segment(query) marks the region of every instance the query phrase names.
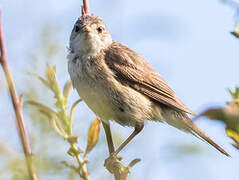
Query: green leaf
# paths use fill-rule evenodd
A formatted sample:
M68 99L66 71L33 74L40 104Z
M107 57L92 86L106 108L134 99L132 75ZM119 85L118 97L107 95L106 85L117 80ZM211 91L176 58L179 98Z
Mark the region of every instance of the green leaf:
M98 141L99 132L100 130L100 125L101 121L100 120L96 118L91 125L88 131L87 145L86 150L84 156L84 157L88 157L87 156L92 150L94 148Z
M57 118L52 118L51 121L50 121L53 127L57 133L65 139L69 138L68 137L68 135L65 131L61 124L61 122L60 124Z
M50 86L49 82L37 74L33 73L29 73L33 76L36 76L47 88L51 89Z
M59 111L57 114L57 116L59 120L60 121L62 126L67 132L67 134L71 135L69 125L69 119L66 112L66 105L67 101L59 87L58 83L56 79L56 66L54 66L52 67L47 64L46 71L46 77L49 83L51 91L54 93L54 97L56 100L55 107L59 109Z
M57 82L56 77L56 66L54 66L52 67L47 64L46 70L46 74L45 75L48 81L52 91L59 96L60 95L60 89ZM59 95L58 94L59 92Z
M45 75L49 82L55 82L56 77L55 76L56 70L56 66L51 67L48 63L46 69L46 74Z
M219 120L223 122L227 125L227 128L229 128L239 132L239 107L235 104L232 102L233 103L228 103L226 107L222 108L215 108L209 109L202 113L200 116L205 116L211 119L215 120Z
M65 84L63 90L63 95L66 99L67 100L69 96L69 95L73 89L72 83L71 80L68 80Z
M213 109L209 109L202 113L200 116L205 116L213 120L220 120L225 121L224 110L223 108L211 108Z
M231 138L231 140L232 138L234 142L233 145L235 148L239 149L239 133L231 129L226 129L226 132L227 136Z
M235 102L235 101L232 102L227 104L227 106L223 108L219 108L209 109L201 114L200 116L205 116L211 119L215 120L219 120L225 123L226 125L226 129L225 129L227 136L229 136L232 140L233 138L234 144L232 144L236 147L239 147L239 107ZM237 92L239 90L236 90L236 94Z
M45 76L46 76L46 80L40 76L36 74L32 73L31 74L37 77L38 77L39 80L54 93L54 98L58 101L56 101L55 105L57 108L65 111L66 109L65 105L67 104L67 100L63 95L59 87L58 83L56 79L56 66L54 66L52 67L47 64Z
M50 108L40 103L33 101L27 101L24 103L32 105L39 109L40 112L46 116L47 116L50 121L51 124L56 132L61 136L65 138L69 137L68 136L65 132L58 120L57 117L57 112L56 112Z
M67 126L69 125L69 117L67 115L65 110L63 110L65 109L61 110L57 113L57 117L62 121L60 122L63 122L65 126ZM68 127L64 127L66 128Z
M235 25L235 31L233 32L231 32L231 34L238 38L239 38L239 24L237 22Z
M52 67L47 64L46 73L46 77L49 83L51 89L55 95L55 97L57 100L56 104L55 104L57 108L62 108L62 104L65 104L65 100L66 101L59 87L58 83L56 79L56 66L54 66Z
M137 158L137 159L132 160L128 166L129 170L131 168L136 164L141 161L141 160Z
M44 113L49 115L50 117L58 115L57 114L55 111L48 107L42 104L35 101L26 101L25 104L29 104L34 106L40 110L41 112L45 112Z
M233 100L236 99L235 93L231 91L233 90L229 89L228 90L231 95Z
M72 122L74 114L75 107L82 101L82 99L78 99L78 100L74 102L71 108L70 113L70 122Z
M74 157L75 155L75 150L72 148L70 148L67 152L70 156Z
M67 167L75 171L75 172L79 173L79 168L78 168L72 164L70 164L65 161L61 161L61 165L62 164Z
M236 88L235 95L238 100L239 98L239 88L237 86Z
M74 149L71 147L67 152L69 155L74 157L75 156L84 152L84 151L79 148L78 149Z
M239 24L237 22L235 25L235 29L234 30L236 31L232 32L230 33L235 36L237 38L239 38Z
M239 38L239 33L233 32L230 33L237 38Z
M233 91L229 89L229 91L232 97L234 105L235 104L237 104L238 108L239 106L239 89L237 86L234 93Z

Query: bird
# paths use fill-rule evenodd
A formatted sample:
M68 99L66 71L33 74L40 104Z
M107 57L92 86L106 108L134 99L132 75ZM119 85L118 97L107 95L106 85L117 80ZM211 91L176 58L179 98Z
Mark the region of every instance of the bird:
M141 132L146 122L149 121L163 122L184 131L188 132L197 137L207 142L223 154L227 156L231 156L226 151L217 144L208 136L190 119L188 115L196 116L176 95L166 82L150 65L141 55L125 45L117 41L113 40L103 20L99 16L92 14L85 14L78 18L71 32L69 43L69 52L67 56L68 62L68 70L73 86L77 91L79 95L87 105L101 120L105 129L110 154L118 154L135 136ZM110 121L114 121L123 126L134 127L133 133L115 150L112 139L110 127Z

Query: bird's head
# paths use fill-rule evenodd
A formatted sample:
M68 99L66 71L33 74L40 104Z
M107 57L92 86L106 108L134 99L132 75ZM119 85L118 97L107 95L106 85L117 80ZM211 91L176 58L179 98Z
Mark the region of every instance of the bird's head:
M93 56L98 54L101 50L106 48L112 43L112 39L102 19L95 15L91 15L85 14L78 19L75 24L70 37L70 50L74 53L78 53L84 55L88 55Z

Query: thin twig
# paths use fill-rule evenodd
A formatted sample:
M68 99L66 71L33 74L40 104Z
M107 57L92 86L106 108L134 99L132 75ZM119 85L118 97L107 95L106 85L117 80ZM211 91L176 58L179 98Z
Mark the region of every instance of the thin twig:
M13 79L8 67L8 62L6 52L6 50L3 37L3 31L1 17L1 8L0 11L0 50L1 54L0 63L3 69L8 85L9 90L11 97L12 102L15 113L18 131L21 141L22 146L25 156L27 164L28 173L31 180L38 180L34 171L32 158L32 154L29 143L27 138L22 111L21 102L22 104L21 98L18 97L13 80Z
M82 14L82 15L87 14L89 14L90 13L88 0L83 0Z
M75 143L70 143L71 147L74 151L75 156L79 165L79 169L81 170L81 174L80 172L81 177L85 180L90 180L90 178L89 173L88 173L86 164L77 151L77 146L76 148Z

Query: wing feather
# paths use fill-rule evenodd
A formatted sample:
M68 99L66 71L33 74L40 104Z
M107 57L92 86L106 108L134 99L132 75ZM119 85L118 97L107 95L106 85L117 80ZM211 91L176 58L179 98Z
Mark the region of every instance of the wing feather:
M195 115L192 111L183 104L176 96L174 92L168 85L152 67L139 55L134 51L125 46L118 42L113 42L111 46L105 51L105 62L108 66L111 71L114 72L115 76L121 83L129 85L132 88L143 94L148 97L152 100L158 103L161 103L165 105L180 111Z

